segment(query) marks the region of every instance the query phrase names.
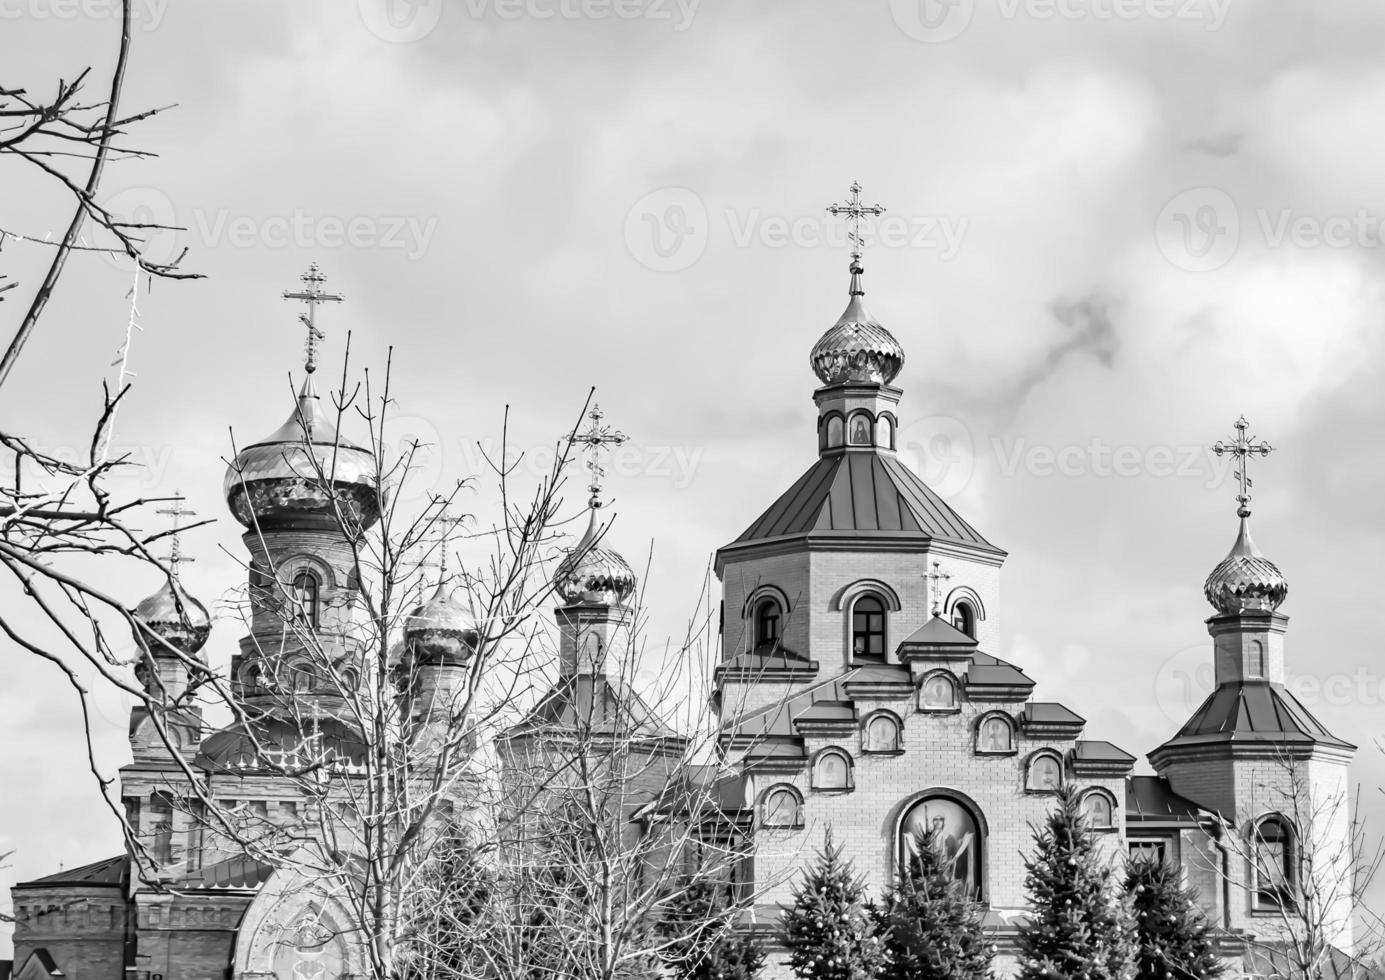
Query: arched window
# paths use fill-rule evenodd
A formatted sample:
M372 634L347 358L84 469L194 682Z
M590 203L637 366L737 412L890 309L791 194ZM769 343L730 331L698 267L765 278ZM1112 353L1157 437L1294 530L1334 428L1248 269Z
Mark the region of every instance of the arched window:
M159 791L151 795L149 815L151 842L151 855L155 863L161 866L171 864L173 860L173 831L174 809L172 798L166 793Z
M838 791L850 790L854 787L852 762L848 755L840 749L828 748L819 753L814 763L812 773L812 786L815 790Z
M1255 825L1253 839L1255 894L1256 904L1269 908L1282 908L1291 906L1296 885L1294 869L1294 837L1291 826L1285 818L1277 814L1265 817Z
M827 421L827 448L838 448L844 444L844 421L840 415L831 415Z
M1115 829L1114 811L1114 804L1110 796L1098 789L1087 793L1082 800L1082 812L1089 829L1099 831Z
M879 598L873 595L866 595L856 600L852 610L852 654L854 659L883 663L885 656L885 605Z
M1265 677L1265 660L1263 643L1256 639L1249 642L1247 654L1248 658L1247 673L1248 678L1259 679Z
M311 666L305 661L300 660L293 663L287 667L288 679L292 692L298 694L309 692L313 686L313 674Z
M956 679L950 672L938 671L925 677L919 689L918 706L922 711L952 711L958 707Z
M754 623L755 645L759 647L767 644L772 645L778 645L781 637L781 612L778 601L768 598L762 600L755 606Z
M870 446L872 442L872 432L873 428L870 417L864 413L858 413L853 415L849 423L849 444L855 446Z
M1006 717L1001 715L990 715L983 719L977 729L976 752L984 754L1008 754L1014 751L1012 722Z
M877 421L877 434L876 445L882 448L894 449L894 420L888 416L881 416Z
M870 716L865 723L863 735L863 751L871 753L895 753L902 750L901 723L892 713L882 711Z
M1056 754L1049 752L1042 752L1030 757L1026 779L1026 789L1031 792L1042 793L1056 792L1060 787L1062 779L1062 769L1060 760Z
M965 894L974 899L982 899L982 864L984 841L979 822L974 812L960 801L949 796L929 796L915 803L904 813L899 828L898 858L902 867L914 854L921 841L928 840L950 868L955 879L962 883Z
M768 789L762 799L761 810L761 826L767 828L790 829L803 827L802 799L792 786L780 785Z
M952 619L952 626L974 639L976 638L976 612L970 603L964 600L956 603L953 610Z
M320 584L316 575L307 570L301 570L295 576L292 583L292 597L294 604L293 614L296 620L310 628L317 628L320 624L319 612Z

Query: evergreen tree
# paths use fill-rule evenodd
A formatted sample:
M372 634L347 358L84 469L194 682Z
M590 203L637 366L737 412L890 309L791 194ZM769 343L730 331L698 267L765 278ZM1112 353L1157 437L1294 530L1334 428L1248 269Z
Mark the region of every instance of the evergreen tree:
M793 892L793 905L784 911L783 923L792 969L799 980L874 980L884 965L886 957L884 945L876 934L875 923L864 900L864 882L849 862L842 859L840 848L834 845L829 831L822 851Z
M1099 853L1095 836L1085 824L1078 796L1070 787L1059 791L1058 805L1043 827L1035 828L1035 854L1025 860L1029 920L1019 929L1020 980L1128 980L1133 977L1134 946L1129 911L1113 885L1111 863Z
M733 924L740 907L728 900L723 887L705 878L689 877L677 882L661 929L673 944L666 958L678 980L754 980L763 965L765 954L759 942L752 937L736 931Z
M1214 980L1223 972L1223 966L1212 950L1209 926L1198 903L1195 891L1182 883L1180 871L1159 861L1135 861L1128 866L1125 884L1134 915L1137 980L1187 980L1191 976L1203 980Z
M940 853L933 831L919 836L915 842L915 853L900 871L877 914L879 934L883 936L889 960L881 975L886 980L982 980L989 977L993 949L982 928L983 907L965 892Z

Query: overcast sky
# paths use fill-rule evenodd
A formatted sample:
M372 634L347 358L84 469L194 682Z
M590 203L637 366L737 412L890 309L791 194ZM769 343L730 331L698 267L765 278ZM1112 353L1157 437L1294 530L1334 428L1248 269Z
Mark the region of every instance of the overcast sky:
M639 566L651 549L652 636L677 632L692 609L710 553L733 539L816 458L809 348L845 305L847 248L825 209L856 179L888 210L866 259L870 308L904 345L901 450L924 477L1009 557L1004 571L1004 656L1038 679L1037 699L1062 701L1088 719L1087 733L1143 755L1174 732L1207 691L1211 663L1201 582L1235 537L1233 482L1207 450L1243 412L1278 451L1256 469L1255 538L1290 579L1288 658L1301 698L1335 734L1361 745L1355 772L1378 807L1385 670L1379 643L1382 457L1381 226L1385 218L1385 74L1379 59L1385 8L1375 0L1321 4L1235 0L739 0L462 0L446 3L139 2L125 108L178 104L132 132L128 142L158 157L111 168L103 191L113 210L186 226L154 245L207 279L155 285L141 300L135 385L116 438L146 467L133 485L152 494L180 489L216 526L189 536L186 583L208 602L236 584L239 536L219 493L230 431L242 445L281 423L303 339L282 292L315 259L348 301L322 314L331 365L349 329L359 359L380 367L391 344L402 429L436 443L437 480L475 473L478 441L495 441L508 403L515 443L541 450L567 431L590 386L634 447L610 468L619 517L609 540ZM86 773L73 699L57 672L7 649L0 708L0 849L17 848L9 879L33 877L117 853L119 841ZM97 256L76 258L0 403L6 423L53 447L81 445L127 317L131 271ZM112 0L0 0L0 83L41 92L88 65L108 71L118 28ZM41 238L66 224L63 202L13 166L0 172L0 228ZM22 283L0 308L7 336L47 253L10 239L0 269ZM127 706L106 698L97 736L111 768L124 762ZM213 631L211 657L226 664L240 630L230 618ZM132 603L158 585L154 575L118 584Z

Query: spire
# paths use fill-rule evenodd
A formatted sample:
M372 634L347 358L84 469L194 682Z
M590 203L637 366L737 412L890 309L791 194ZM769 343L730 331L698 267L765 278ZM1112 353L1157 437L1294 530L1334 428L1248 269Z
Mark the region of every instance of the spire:
M598 404L594 404L587 414L589 424L585 430L569 433L568 440L571 445L581 444L587 456L586 464L590 477L590 493L589 504L593 512L603 506L601 499L601 485L606 473L600 461L600 453L625 443L629 439L625 434L605 424L603 412Z
M828 206L826 210L835 217L845 216L849 226L848 236L853 245L851 253L852 295L857 295L858 278L863 270L861 266L864 244L860 229L861 218L868 215L874 217L885 213L885 208L877 204L871 205L863 205L860 196L862 188L859 182L853 181L850 189L851 195L846 204L833 204Z
M620 605L635 591L634 573L620 554L613 549L603 546L602 539L607 526L599 520L599 511L604 505L601 494L605 472L599 455L628 441L628 436L606 424L604 413L595 403L587 415L589 423L586 429L572 432L567 437L570 445L582 444L590 477L589 519L587 529L578 543L559 563L554 587L565 602L605 605Z
M1238 482L1238 493L1236 497L1238 504L1237 515L1243 519L1250 517L1251 511L1249 505L1251 498L1250 491L1253 485L1248 470L1248 463L1251 458L1258 456L1262 458L1266 457L1275 450L1271 445L1255 436L1248 436L1249 424L1243 414L1234 424L1236 433L1231 442L1219 441L1211 448L1218 456L1229 455L1236 459L1234 474Z
M170 507L158 509L155 513L173 516L168 555L166 560L173 583L179 583L179 566L184 563L196 562L195 558L183 555L181 544L181 518L197 516L197 512L184 508L185 500L180 489L175 489L173 502Z

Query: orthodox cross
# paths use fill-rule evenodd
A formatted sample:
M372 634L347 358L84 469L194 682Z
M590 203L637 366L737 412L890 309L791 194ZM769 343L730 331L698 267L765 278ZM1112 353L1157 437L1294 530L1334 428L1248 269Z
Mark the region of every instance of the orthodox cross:
M849 228L849 239L853 245L851 256L857 263L861 259L864 243L860 231L861 219L865 216L878 216L884 213L885 208L879 205L862 205L860 197L862 188L857 181L850 186L851 197L846 204L832 204L825 209L834 216L846 216Z
M424 534L427 546L424 564L438 568L438 582L442 585L447 579L447 551L449 539L453 530L465 520L461 517L453 517L448 513L446 505L439 503L437 514Z
M599 406L594 404L588 413L589 425L584 431L575 431L567 436L570 444L582 444L583 450L587 455L587 466L591 479L589 489L592 495L590 502L593 509L601 506L600 495L601 485L605 472L600 460L600 453L611 447L622 445L630 437L604 423L605 416Z
M1234 474L1238 481L1239 491L1237 495L1238 506L1237 515L1242 518L1250 516L1249 505L1253 483L1248 471L1248 462L1253 457L1266 457L1275 449L1271 445L1255 436L1248 436L1249 424L1243 414L1235 424L1236 434L1231 442L1219 441L1211 448L1218 456L1229 455L1236 459Z
M935 560L932 564L931 571L925 572L923 576L928 584L932 594L933 600L932 615L941 616L942 600L942 589L943 583L951 578L950 573L941 570L940 562Z
M285 291L281 294L284 299L300 301L307 305L307 314L299 313L299 321L307 329L305 370L309 373L315 372L317 356L317 344L325 335L315 326L315 308L317 304L327 302L343 302L344 296L323 291L322 286L325 281L325 277L315 262L310 264L308 272L299 277L304 286L300 291Z
M174 582L179 581L179 564L195 562L196 558L183 555L180 535L181 519L186 516L196 516L196 512L185 508L185 503L180 490L174 490L175 499L170 507L158 509L156 513L173 516L173 526L170 538L169 552L166 559L169 567L169 573Z

